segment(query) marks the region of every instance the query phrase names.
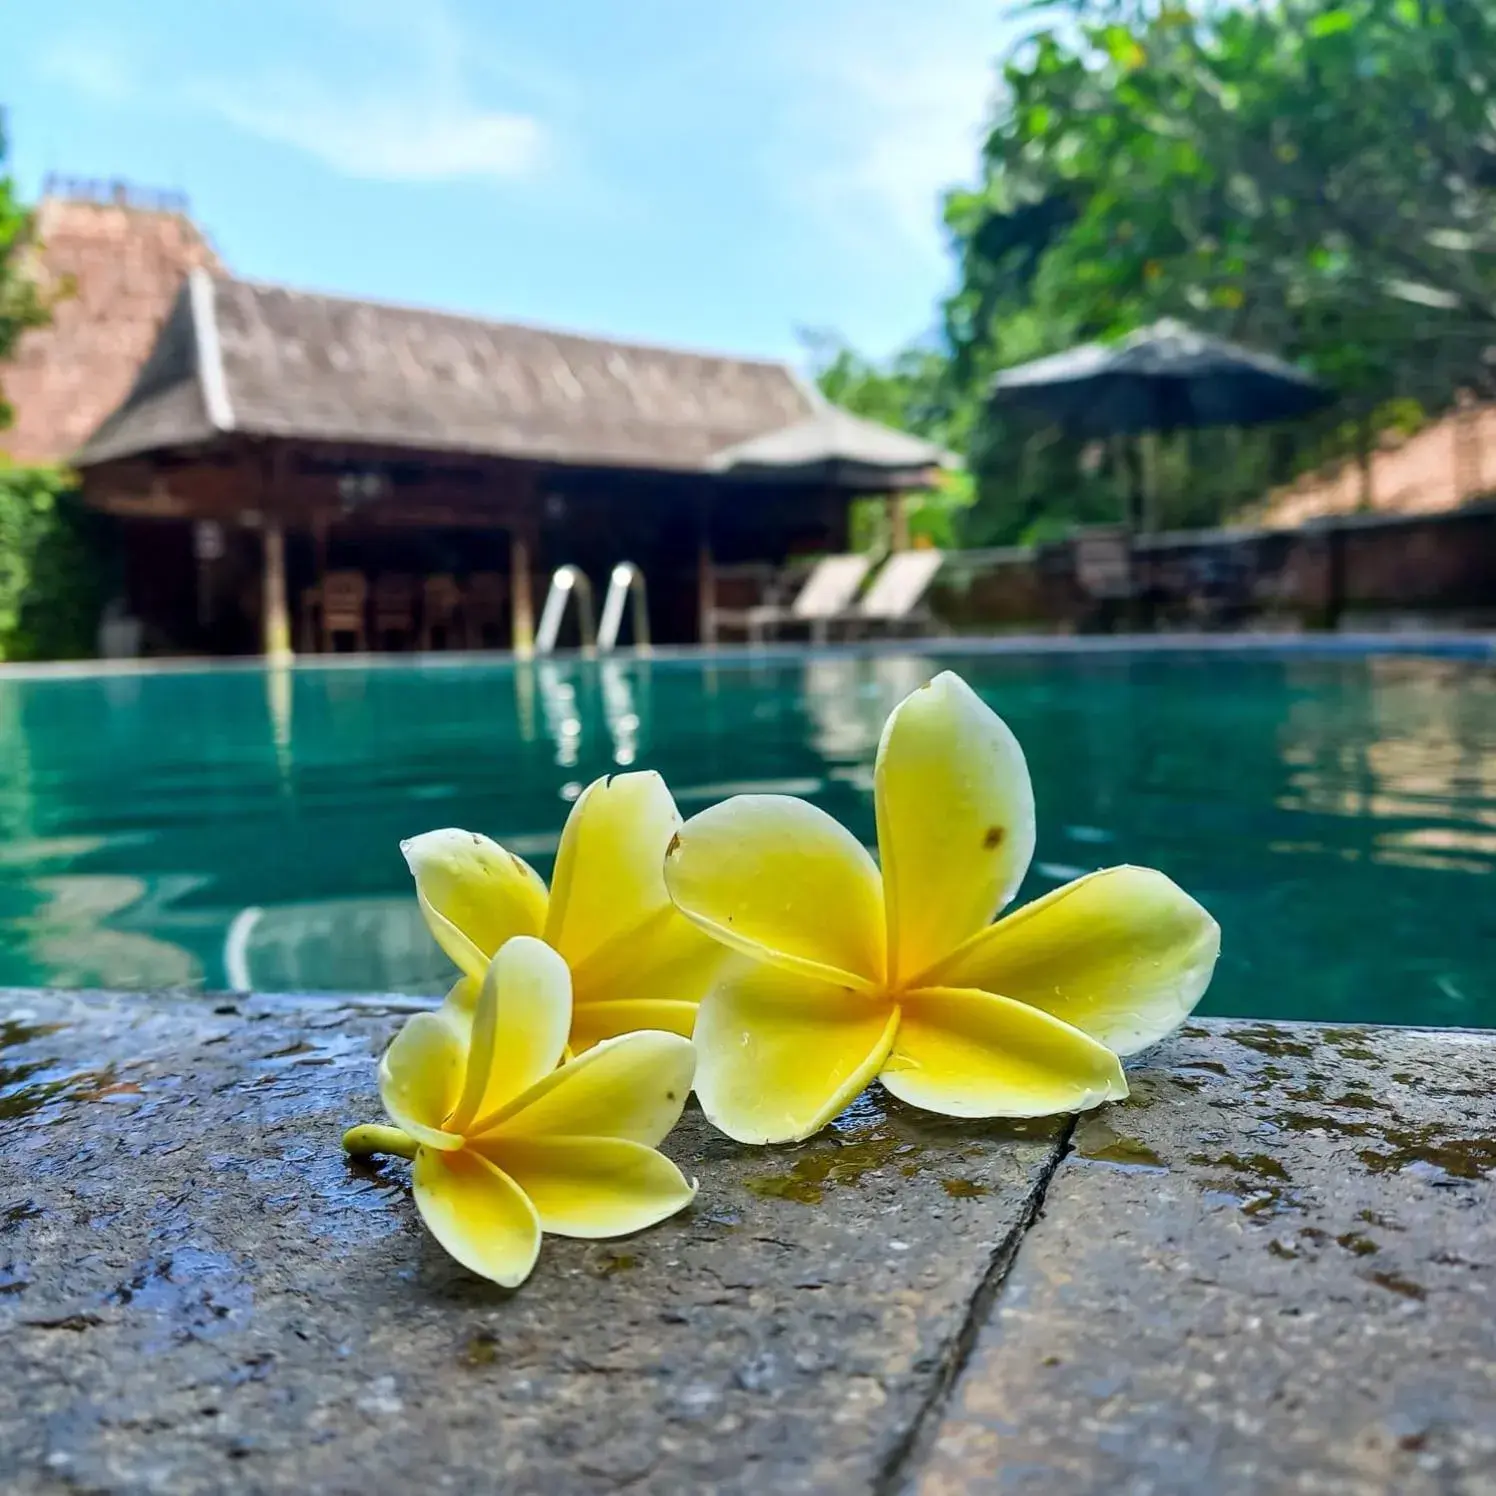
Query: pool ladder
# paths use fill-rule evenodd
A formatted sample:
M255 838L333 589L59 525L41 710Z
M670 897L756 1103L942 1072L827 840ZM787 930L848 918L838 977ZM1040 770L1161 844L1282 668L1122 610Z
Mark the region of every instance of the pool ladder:
M585 657L616 651L627 604L631 601L635 653L648 654L651 646L644 575L634 563L624 561L613 567L599 625L595 621L593 590L588 577L575 565L564 565L554 572L544 603L535 641L535 653L542 656L554 653L569 603L575 598L581 651Z
M597 647L600 653L611 653L616 649L623 621L625 605L631 603L634 651L638 654L648 654L651 648L645 580L641 569L631 562L624 561L615 565L611 573L597 638Z

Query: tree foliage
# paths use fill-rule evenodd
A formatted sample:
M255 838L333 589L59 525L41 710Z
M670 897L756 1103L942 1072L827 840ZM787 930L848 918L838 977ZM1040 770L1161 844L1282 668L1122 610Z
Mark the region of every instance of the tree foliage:
M917 434L954 452L964 452L970 443L974 404L954 382L951 362L939 348L915 345L904 350L882 367L858 354L833 333L822 331L802 332L820 390L829 400L863 418ZM941 548L956 546L961 517L975 497L971 473L960 470L942 473L934 490L911 494L905 504L911 536ZM860 549L884 550L892 543L885 506L879 501L864 501L853 509L853 542Z
M58 468L14 465L0 452L0 661L85 657L94 652L103 591L102 549L97 539L98 517L82 509L73 476ZM0 363L10 356L23 332L48 322L48 304L24 265L32 227L32 215L19 201L13 180L0 170ZM0 391L0 442L14 415ZM0 111L0 169L6 160L3 111Z
M1461 390L1496 394L1487 350L1496 342L1496 9L1486 0L1265 0L1249 6L1188 0L1061 0L1038 11L1035 27L1007 56L976 182L947 195L945 217L958 265L958 286L945 308L943 345L924 372L943 391L949 428L963 436L980 497L964 526L969 540L1029 537L1078 519L1117 516L1128 453L1080 451L1072 441L989 407L983 395L996 370L1089 339L1109 339L1166 315L1298 361L1331 382L1344 398L1333 414L1288 433L1191 432L1167 451L1169 523L1213 523L1296 470L1364 450L1380 428L1444 410Z
M9 357L23 332L32 327L43 325L48 319L47 308L37 286L26 273L23 262L32 222L31 214L19 202L13 180L3 170L7 157L3 110L0 112L0 363ZM0 430L11 423L13 414L0 389Z
M86 657L94 653L105 580L100 559L103 550L96 533L101 520L81 506L73 477L60 469L11 465L0 459L0 660L30 660Z

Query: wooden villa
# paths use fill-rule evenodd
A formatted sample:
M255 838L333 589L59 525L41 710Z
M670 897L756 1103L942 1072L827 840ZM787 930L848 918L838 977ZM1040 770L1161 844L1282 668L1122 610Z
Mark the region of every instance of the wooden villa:
M850 500L925 486L945 455L929 444L831 408L786 365L647 347L249 283L198 267L189 272L131 389L73 456L88 504L116 519L127 613L141 620L152 647L179 653L315 650L334 647L532 647L537 600L553 568L572 563L601 585L617 562L631 561L646 574L654 640L694 641L732 568L846 548Z

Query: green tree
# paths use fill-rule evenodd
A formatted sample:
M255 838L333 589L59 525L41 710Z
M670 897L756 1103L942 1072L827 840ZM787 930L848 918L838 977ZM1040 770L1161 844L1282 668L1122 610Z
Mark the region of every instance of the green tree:
M93 653L103 588L102 550L97 533L100 518L82 509L74 476L57 468L20 466L10 463L0 450L0 661L79 657ZM19 201L13 179L2 171L7 158L3 113L0 109L0 364L10 356L23 332L49 321L48 302L28 273L25 262L32 228L32 215ZM14 414L0 388L0 441Z
M849 348L837 334L825 331L802 331L801 340L807 351L817 385L828 400L863 418L913 433L959 454L967 448L975 413L970 395L955 383L950 359L939 345L911 345L880 365ZM941 473L935 488L910 495L907 506L910 534L943 549L959 544L960 517L975 497L970 473L960 469ZM853 510L853 542L861 549L885 549L891 543L885 505L872 500L858 503Z
M9 357L20 337L27 329L45 324L48 318L46 305L33 280L26 274L23 262L32 222L32 215L19 202L14 182L4 170L8 157L4 112L0 108L0 363ZM0 388L0 430L12 422L13 413Z
M1496 64L1496 11L1476 0L1277 0L1251 7L1145 3L1141 0L1065 0L1008 57L977 185L949 194L945 214L960 262L960 285L946 307L946 333L957 384L979 391L997 369L1084 339L1113 337L1166 314L1303 361L1347 397L1338 412L1297 434L1193 433L1175 444L1172 522L1209 524L1294 470L1365 447L1383 424L1406 420L1410 401L1429 413L1445 408L1460 388L1491 389L1485 350L1496 338ZM982 496L971 526L1010 538L1116 504L1123 468L1111 460L1085 471L1075 450L1014 417L980 407L971 445Z
M93 653L106 579L99 516L82 508L73 476L59 469L11 465L0 458L0 660L30 660L84 657Z

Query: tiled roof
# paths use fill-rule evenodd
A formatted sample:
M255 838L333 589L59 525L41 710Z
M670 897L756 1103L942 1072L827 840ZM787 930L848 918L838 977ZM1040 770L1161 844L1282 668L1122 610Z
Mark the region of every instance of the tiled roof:
M61 294L54 307L51 325L25 333L11 361L0 369L0 383L16 412L15 425L0 432L0 450L20 461L55 461L68 457L127 395L190 269L218 267L215 252L185 213L174 207L140 206L121 191L117 199L103 201L45 197L37 209L30 263L44 289Z

